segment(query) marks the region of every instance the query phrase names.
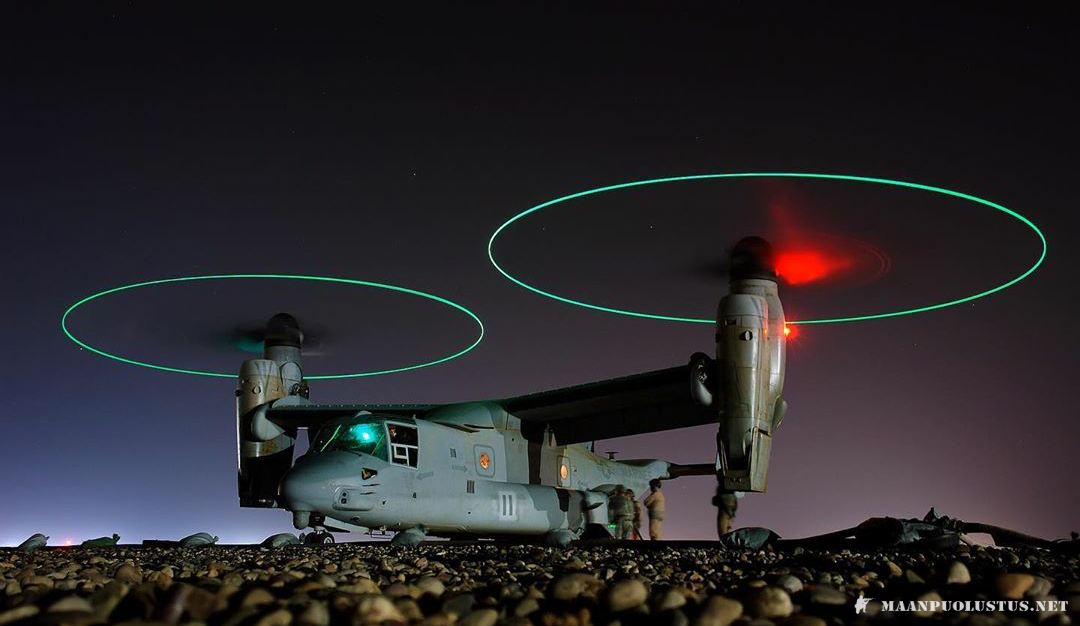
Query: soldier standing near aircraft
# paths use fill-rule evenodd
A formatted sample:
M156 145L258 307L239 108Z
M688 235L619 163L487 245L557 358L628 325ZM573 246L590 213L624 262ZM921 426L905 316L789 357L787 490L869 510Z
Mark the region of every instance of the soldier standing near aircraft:
M650 493L644 500L643 504L648 509L649 523L649 532L650 540L658 540L662 539L663 531L663 521L665 509L665 497L661 491L661 481L658 479L652 479L649 484L650 488Z
M641 532L641 522L643 517L642 512L642 504L638 501L634 490L627 488L626 493L627 499L633 512L631 534L630 538L637 539L643 539Z
M737 512L738 504L737 496L732 492L725 491L718 489L716 494L713 499L713 504L718 507L717 529L718 535L723 535L732 531L733 523Z
M609 508L610 514L615 524L615 537L618 539L627 539L631 537L633 515L630 501L627 499L625 489L622 485L616 487L610 501Z

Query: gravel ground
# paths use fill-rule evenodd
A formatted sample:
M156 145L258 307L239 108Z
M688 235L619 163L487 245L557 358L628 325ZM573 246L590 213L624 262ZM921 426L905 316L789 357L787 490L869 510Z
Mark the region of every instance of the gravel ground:
M257 546L181 548L126 546L103 548L44 548L30 554L0 549L0 625L129 623L204 624L211 626L315 626L391 623L473 626L623 624L699 625L754 624L810 625L855 623L1058 624L1080 623L1079 559L1040 551L964 547L946 552L912 551L861 552L804 550L742 552L690 545L614 545L559 549L525 545L431 543L409 548L367 544L266 548ZM879 600L921 600L1068 600L1065 612L883 612ZM873 599L862 614L855 614L855 599L862 595Z

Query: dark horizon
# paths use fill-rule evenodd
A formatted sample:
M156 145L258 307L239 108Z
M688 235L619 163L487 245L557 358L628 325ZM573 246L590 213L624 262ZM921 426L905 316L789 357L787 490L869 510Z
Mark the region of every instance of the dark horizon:
M1080 436L1070 391L1076 372L1074 268L1080 264L1071 175L1076 156L1075 27L1047 7L875 7L873 11L730 5L671 8L641 3L467 3L348 13L160 5L14 2L3 6L3 159L0 200L7 227L6 393L3 424L0 546L43 531L54 545L118 532L124 542L209 531L227 543L254 541L292 528L286 512L238 508L235 477L234 381L148 370L91 355L62 335L59 318L75 301L108 288L171 277L240 273L312 274L392 284L442 296L473 310L485 322L486 338L473 352L438 366L370 378L312 382L312 399L322 402L446 402L505 397L668 367L713 347L710 326L617 316L545 299L506 280L487 262L486 243L497 226L531 206L586 189L657 177L736 172L821 172L903 180L960 191L1001 204L1031 219L1048 238L1049 253L1038 271L1009 289L960 306L892 319L798 328L789 353L786 395L791 407L774 441L769 493L744 497L736 523L799 537L851 526L873 516L920 517L928 510L1055 539L1080 528L1075 446ZM497 258L522 279L566 297L666 315L710 317L726 286L701 272L742 236L792 230L885 255L880 267L853 260L839 280L780 286L786 310L793 320L912 308L976 293L1020 274L1040 253L1038 238L1015 219L960 199L865 183L771 179L677 182L589 196L522 219L499 238ZM224 342L230 330L285 310L327 333L327 350L310 358L308 374L399 366L452 353L475 337L470 319L441 305L391 292L326 285L205 282L118 293L86 305L70 321L79 338L135 359L230 373L249 355ZM714 427L597 442L597 450L689 463L712 462ZM714 534L713 477L667 482L670 538L708 538Z

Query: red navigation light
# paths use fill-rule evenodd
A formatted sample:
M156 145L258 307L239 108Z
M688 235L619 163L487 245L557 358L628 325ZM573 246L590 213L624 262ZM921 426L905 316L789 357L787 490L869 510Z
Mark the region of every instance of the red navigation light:
M836 256L831 256L818 250L804 250L783 251L776 254L776 273L787 282L794 285L818 281L849 267L851 263L849 259Z

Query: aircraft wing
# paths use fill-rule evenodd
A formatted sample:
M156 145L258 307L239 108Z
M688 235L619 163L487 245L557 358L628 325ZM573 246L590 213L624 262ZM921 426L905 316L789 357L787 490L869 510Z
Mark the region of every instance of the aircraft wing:
M271 422L287 428L317 428L327 421L335 418L351 416L363 411L378 414L388 414L409 417L421 414L439 406L432 404L314 404L297 396L290 396L274 402L268 410L267 417Z
M691 396L690 364L667 369L522 396L499 401L507 412L521 419L523 435L529 440L541 441L545 428L550 427L558 443L563 445L714 423L718 420L716 409L703 408Z

